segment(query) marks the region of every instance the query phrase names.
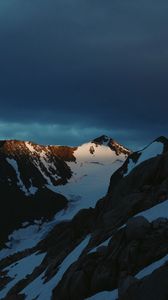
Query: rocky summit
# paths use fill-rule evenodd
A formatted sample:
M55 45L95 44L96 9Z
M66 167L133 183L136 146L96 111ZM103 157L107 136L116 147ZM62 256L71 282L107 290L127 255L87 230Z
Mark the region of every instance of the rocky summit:
M13 300L103 300L168 300L168 140L165 136L157 138L143 149L135 151L131 151L111 138L103 135L77 147L59 146L43 146L31 142L17 141L0 141L0 175L1 205L0 216L1 222L0 275L0 299Z

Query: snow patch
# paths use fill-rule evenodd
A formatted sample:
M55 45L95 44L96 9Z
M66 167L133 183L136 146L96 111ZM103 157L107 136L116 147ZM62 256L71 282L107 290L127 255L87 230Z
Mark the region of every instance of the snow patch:
M60 267L57 273L51 280L46 283L44 283L44 277L45 273L44 272L37 278L24 289L21 293L22 294L26 294L26 300L31 300L35 298L38 300L42 300L51 299L52 294L52 290L56 287L69 267L77 260L87 245L90 239L90 235L88 235L71 253L67 256L60 266Z
M137 274L136 277L138 279L142 279L144 277L149 275L154 271L160 267L164 265L165 261L166 263L168 259L168 255L165 256L161 259L153 263L146 267Z
M38 188L34 186L33 187L32 180L30 180L31 184L31 186L29 188L29 194L31 195L35 195L38 190Z
M61 177L57 175L57 169L54 163L49 161L49 158L48 158L46 153L43 149L40 153L40 161L44 169L44 171L41 167L40 163L37 161L33 161L33 162L41 173L42 175L45 179L48 185L52 186L53 184L50 178L51 177L55 180L59 179ZM49 175L50 173L50 177L46 174L45 174L46 171Z
M25 194L28 195L28 191L23 183L21 179L19 170L17 162L15 159L6 158L7 162L13 167L16 173L18 182L18 185Z
M93 249L88 252L90 253L95 253L99 247L104 246L108 246L109 243L112 238L111 236L110 238L109 238L97 246L93 248Z
M135 214L135 218L137 216L142 216L146 218L149 222L151 222L156 219L160 217L163 217L168 218L168 200L167 200L163 202L154 206L153 207L141 212L136 215Z
M2 249L0 252L0 260L13 254L26 249L29 249L35 246L41 239L45 237L48 232L55 226L56 222L57 221L53 220L49 222L44 222L41 226L40 222L35 221L34 224L19 229L14 231L8 238L9 241L6 244L6 248Z
M13 287L21 280L25 278L28 274L31 274L36 267L40 265L46 254L39 254L35 253L22 259L12 264L8 267L3 270L7 272L7 276L11 277L12 279L0 292L0 298L6 297L7 294L11 289Z
M17 177L17 182L18 182L17 184L25 194L27 196L33 195L37 192L38 188L37 188L32 185L32 181L31 180L31 184L30 188L26 188L22 180L21 179L21 178L18 165L17 161L14 159L6 158L7 162L13 167L16 173ZM9 182L9 179L8 180Z

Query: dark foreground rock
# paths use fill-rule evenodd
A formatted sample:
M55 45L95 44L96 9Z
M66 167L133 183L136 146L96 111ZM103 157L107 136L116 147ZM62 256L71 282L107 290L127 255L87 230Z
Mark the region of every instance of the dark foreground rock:
M142 280L140 280L132 284L120 299L121 300L149 300L167 300L168 298L168 264L165 264L165 265L155 271L150 275L146 277Z

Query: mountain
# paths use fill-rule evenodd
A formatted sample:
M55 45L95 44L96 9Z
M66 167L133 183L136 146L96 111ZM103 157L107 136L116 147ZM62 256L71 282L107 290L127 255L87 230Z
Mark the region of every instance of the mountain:
M43 146L31 142L15 141L17 140L0 141L0 162L1 166L0 173L0 182L9 187L13 186L23 194L26 196L31 196L36 194L38 190L46 186L56 186L66 184L72 175L72 171L66 162L85 163L100 163L111 159L112 154L117 154L112 156L118 157L130 154L130 151L111 139L103 136L92 141L79 147L57 146ZM105 142L107 138L107 142Z
M22 224L23 226L10 235L8 243L0 252L0 299L24 299L31 300L35 299L44 300L48 299L59 300L136 300L167 300L168 290L167 286L168 262L168 150L168 140L163 137L158 138L142 150L133 153L116 143L116 148L111 149L115 142L104 136L74 149L70 156L68 149L68 160L64 153L62 159L68 166L71 172L71 176L64 185L51 185L46 182L47 189L58 190L68 199L67 209L55 215L51 221L36 220L33 224ZM100 195L100 185L104 195ZM88 185L91 179L93 184Z
M1 194L6 199L2 203L2 208L0 211L0 224L4 229L3 233L4 239L13 229L20 228L21 223L30 222L31 227L35 220L46 218L51 219L58 211L62 211L63 218L71 218L81 208L94 206L98 198L102 197L107 189L111 174L121 165L128 155L130 151L105 135L95 140L77 147L59 146L44 146L29 142L10 140L0 142L0 186ZM59 220L57 215L57 221Z

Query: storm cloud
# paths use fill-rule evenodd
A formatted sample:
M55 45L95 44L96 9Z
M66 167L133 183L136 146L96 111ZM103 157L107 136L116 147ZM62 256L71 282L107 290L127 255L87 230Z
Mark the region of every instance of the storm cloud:
M168 1L145 0L139 1L124 0L106 1L55 0L1 0L0 5L0 102L1 106L0 123L0 138L32 139L42 143L76 144L104 133L110 135L129 146L142 145L159 135L167 135L168 127L167 115L168 105L167 99L168 93L168 41L167 37L168 25Z

